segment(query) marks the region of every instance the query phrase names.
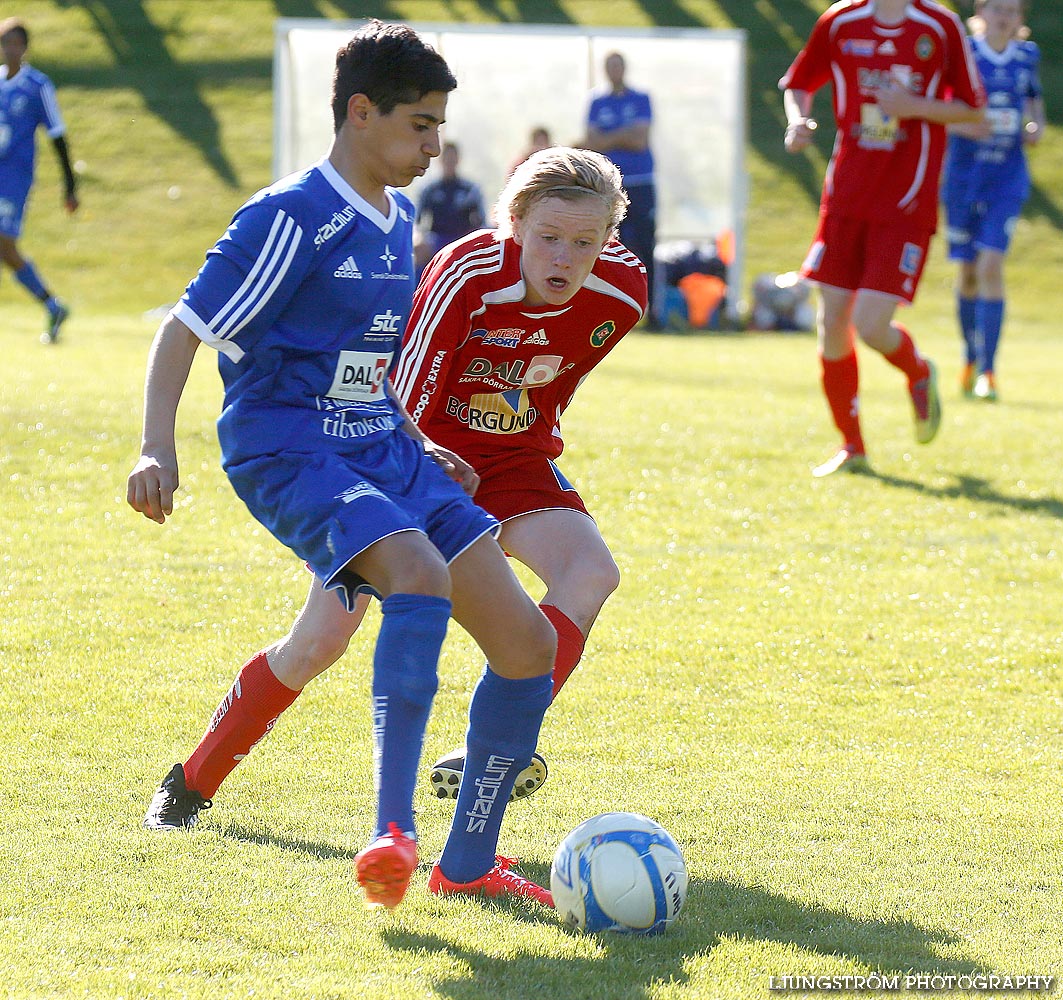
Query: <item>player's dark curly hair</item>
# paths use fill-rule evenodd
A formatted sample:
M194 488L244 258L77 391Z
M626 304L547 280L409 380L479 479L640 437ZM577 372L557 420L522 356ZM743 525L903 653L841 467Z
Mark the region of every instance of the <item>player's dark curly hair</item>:
M389 114L397 105L414 103L429 92L450 93L458 84L444 59L414 31L406 25L385 23L372 18L337 53L332 95L333 128L338 132L346 118L349 101L354 94L364 94L385 114Z

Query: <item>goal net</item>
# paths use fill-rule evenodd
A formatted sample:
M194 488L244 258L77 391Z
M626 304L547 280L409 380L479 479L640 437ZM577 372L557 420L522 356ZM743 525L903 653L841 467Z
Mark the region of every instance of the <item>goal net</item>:
M480 185L489 209L503 186L508 169L527 146L532 129L543 125L557 144L572 144L584 133L590 91L605 82L602 67L606 55L615 50L625 55L627 84L651 94L654 116L651 138L657 172L657 244L673 241L710 241L728 233L734 244L728 279L732 309L740 287L747 185L744 161L747 128L744 32L701 29L619 29L562 25L411 23L412 27L446 58L459 84L449 99L443 138L458 143L461 153L460 173ZM312 163L328 151L333 133L329 101L336 51L362 22L279 18L275 30L274 79L274 173L279 177ZM406 190L415 201L421 185L439 174L436 166Z

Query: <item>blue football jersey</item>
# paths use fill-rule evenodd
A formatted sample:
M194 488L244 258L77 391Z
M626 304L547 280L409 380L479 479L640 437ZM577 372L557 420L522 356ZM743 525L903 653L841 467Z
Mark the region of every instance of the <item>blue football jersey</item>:
M22 178L27 191L32 181L36 147L35 134L38 126L45 126L48 136L55 138L65 133L64 123L60 113L53 84L48 77L25 62L13 79L8 79L6 66L0 65L0 170L9 180Z
M259 192L242 206L173 311L204 343L216 348L225 389L224 407L217 425L225 468L250 458L285 451L312 453L351 450L393 432L403 422L384 386L411 306L413 287L413 205L404 194L387 189L389 211L386 217L353 190L326 159Z
M963 169L968 163L1005 168L998 172L1002 177L1009 169L1024 172L1023 134L1025 105L1028 100L1040 97L1042 93L1039 75L1040 53L1037 45L1031 41L1013 40L999 53L990 47L983 37L977 36L971 39L972 51L987 94L986 116L994 132L988 139L978 141L959 136L951 137L950 161L953 169Z
M593 96L588 113L588 124L606 133L639 122L652 123L652 104L649 95L629 88L619 95L604 87ZM650 148L640 151L617 148L606 150L604 154L616 164L627 185L653 182L654 160Z

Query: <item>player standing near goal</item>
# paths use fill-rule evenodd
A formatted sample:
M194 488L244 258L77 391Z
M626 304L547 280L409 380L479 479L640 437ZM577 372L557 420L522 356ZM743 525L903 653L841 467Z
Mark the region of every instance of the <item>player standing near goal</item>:
M952 126L945 159L943 198L946 211L949 258L959 264L957 296L958 317L965 350L965 362L960 381L964 395L996 401L995 359L1002 329L1005 306L1003 264L1014 228L1029 195L1031 183L1024 147L1041 141L1045 125L1045 111L1039 76L1040 52L1023 23L1024 7L1022 0L976 0L975 15L970 22L974 58L987 91L987 121L979 126Z
M373 840L355 859L356 874L370 904L393 907L401 901L417 862L412 801L425 729L437 685L437 660L451 614L474 638L490 661L470 702L467 769L486 790L476 805L476 823L455 823L445 850L460 861L464 879L436 891L523 895L550 905L549 893L513 872L494 852L509 790L533 753L550 694L556 639L551 625L523 590L494 539L498 522L475 505L449 473L475 486L472 471L433 447L410 422L387 379L411 305L414 204L395 190L423 173L439 150L439 131L455 81L444 60L407 27L372 21L337 53L332 102L336 136L326 159L259 192L242 207L156 335L148 361L142 453L128 483L129 504L160 524L171 511L178 475L174 432L177 406L200 342L217 349L226 394L218 431L226 473L253 515L311 567L336 609L353 609L359 593L372 592L381 599L382 622L374 653L372 691L377 818ZM298 694L272 671L264 654L244 666L187 767L175 764L154 797L144 823L154 829L190 828L220 779L211 751L232 767Z
M54 86L48 77L24 61L29 42L28 30L18 18L9 18L0 22L0 50L4 59L0 71L0 259L13 273L17 281L45 306L48 313L42 343L55 343L68 314L68 308L48 290L33 263L20 253L17 242L21 234L24 211L34 179L37 128L43 125L53 142L64 178L66 208L71 213L77 210L76 184L65 137L65 126L59 109Z
M913 406L917 442L930 443L939 429L941 413L935 366L920 354L907 329L893 318L899 302L913 301L937 220L939 178L948 124L981 121L984 94L958 17L933 0L842 0L820 16L808 40L781 81L787 122L784 147L793 154L810 144L816 124L810 114L814 93L830 82L837 135L824 186L817 231L801 272L820 286L820 306L817 324L823 388L835 423L843 438L843 449L813 471L816 477L868 469L859 416L858 367L854 334L905 374Z

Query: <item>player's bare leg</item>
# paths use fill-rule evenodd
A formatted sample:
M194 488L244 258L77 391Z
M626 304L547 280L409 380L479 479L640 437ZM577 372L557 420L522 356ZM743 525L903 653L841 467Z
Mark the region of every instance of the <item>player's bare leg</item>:
M556 646L556 636L534 601L526 592L513 572L495 540L485 535L454 560L450 566L452 585L451 598L454 618L475 640L491 665L493 672L506 679L521 679L550 674Z
M539 606L557 633L557 649L552 674L552 699L556 696L581 659L586 639L604 603L619 584L620 576L614 560L594 521L582 512L568 509L554 509L521 515L504 521L500 538L503 548L535 573L548 586ZM438 760L431 770L430 779L437 797L455 798L464 766L464 748L460 747ZM529 765L517 776L511 798L524 798L538 790L548 777L546 760L536 750Z
M331 666L346 652L351 638L363 619L370 600L369 595L359 594L353 612L347 611L334 591L326 591L321 581L313 577L303 606L288 633L264 650L273 674L287 687L298 690Z
M586 638L606 600L619 587L620 575L615 562L594 521L577 510L558 509L530 513L505 521L500 539L504 549L534 572L548 588L540 603L560 608L577 626Z
M553 673L554 698L580 661L586 639L605 602L620 584L620 574L614 560L594 521L583 513L568 509L556 509L529 513L506 521L503 525L501 540L504 549L531 569L548 588L539 605L558 631L558 650Z

